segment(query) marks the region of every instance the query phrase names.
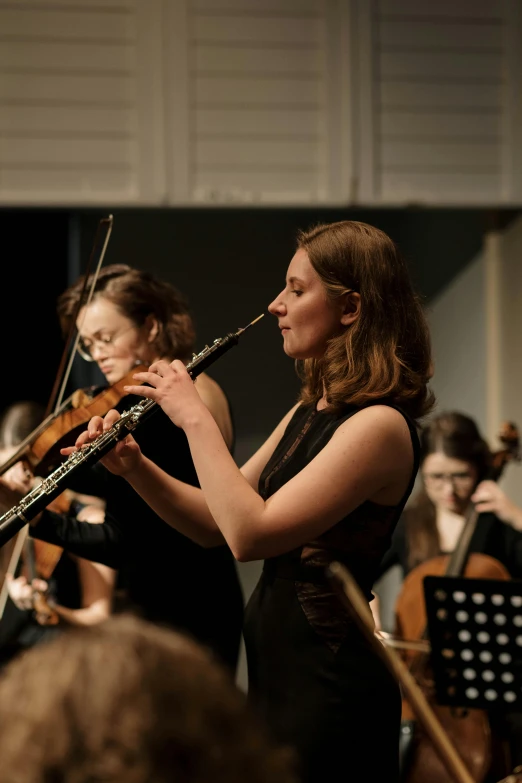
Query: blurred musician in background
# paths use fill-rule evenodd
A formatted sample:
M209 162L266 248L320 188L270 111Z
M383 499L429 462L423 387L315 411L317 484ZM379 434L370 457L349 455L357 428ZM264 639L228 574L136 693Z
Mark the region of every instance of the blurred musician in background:
M47 545L50 552L35 548L25 529L20 531L17 538L2 548L0 604L0 663L4 664L20 652L59 633L63 628L72 625L82 626L95 624L104 620L111 614L112 597L116 576L114 569L98 563L91 562ZM15 453L18 446L43 420L43 407L33 401L20 401L9 406L0 418L0 464L4 463ZM0 480L0 513L4 513L33 487L34 478L26 462L20 460L4 473ZM58 502L87 523L102 522L103 510L100 506L88 505L68 496ZM47 580L40 578L38 564L44 557L50 572ZM17 543L20 549L17 557Z
M98 464L74 478L72 489L104 498L106 502L105 521L100 525L91 525L70 514L58 514L46 511L31 529L33 536L58 545L79 556L111 566L119 571L119 586L125 590L127 602L125 606L148 620L188 632L201 642L208 645L235 671L238 660L243 610L243 598L234 560L228 546L202 547L164 523L127 483ZM84 360L97 363L109 386L114 386L141 365L148 366L157 359L189 361L193 352L195 335L192 319L183 297L175 287L146 272L123 265L112 265L101 269L90 303L80 309L76 324L80 334L79 352ZM185 434L159 409L136 434L142 449L168 473L192 485L197 485L198 481ZM195 387L216 421L229 449L233 448L233 427L228 400L219 385L206 374L200 374ZM85 282L81 278L59 298L58 311L64 335L68 332ZM118 408L121 412L139 401L137 397L122 396Z

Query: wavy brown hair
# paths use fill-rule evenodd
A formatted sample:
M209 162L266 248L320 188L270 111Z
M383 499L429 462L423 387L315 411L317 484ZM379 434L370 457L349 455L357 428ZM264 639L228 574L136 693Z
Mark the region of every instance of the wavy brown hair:
M474 420L465 414L455 411L441 413L435 417L422 429L420 438L421 448L421 468L425 459L431 454L441 452L448 457L464 461L473 465L477 472L477 484L485 478L492 463L492 455L488 445L482 436ZM436 508L422 487L414 497L410 505L404 512L405 529L408 548L408 566L412 568L430 558L440 554L440 543L436 523Z
M185 361L191 357L194 348L195 336L194 324L184 297L172 284L159 280L149 272L132 268L124 264L113 264L101 269L94 290L93 297L102 297L113 303L128 318L134 322L137 327L142 327L150 315L155 317L159 326L158 335L153 342L159 356L172 359L176 358ZM59 297L57 311L63 335L68 333L83 288L85 276L82 276ZM87 285L89 290L94 276L90 276Z
M292 760L288 751L277 748L268 737L268 731L250 711L244 695L235 685L227 669L218 664L204 648L179 633L158 627L135 617L120 615L95 626L65 630L59 637L29 649L7 666L0 681L0 750L2 783L160 783L297 783L291 768Z
M343 221L330 224L322 224L298 235L298 248L305 250L329 297L333 299L353 290L361 295L361 310L359 318L330 341L325 354L321 359L308 359L298 365L298 372L304 383L301 394L302 402L316 402L324 393L332 409L341 409L347 402L359 406L380 399L386 399L401 407L415 419L427 414L433 405L433 397L427 386L432 370L429 330L419 298L413 288L407 266L396 245L385 232L365 223L352 221Z

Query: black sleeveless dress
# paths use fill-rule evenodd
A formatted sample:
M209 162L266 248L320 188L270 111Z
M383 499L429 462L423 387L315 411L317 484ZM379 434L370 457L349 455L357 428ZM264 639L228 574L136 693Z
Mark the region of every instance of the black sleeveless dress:
M296 750L302 783L321 783L336 779L353 783L379 781L394 783L399 779L398 757L401 704L399 686L384 664L373 652L326 579L324 570L334 559L345 564L367 597L371 599L371 588L382 558L390 544L392 533L412 489L419 462L419 444L414 424L405 416L410 430L414 452L414 468L408 489L398 506L383 506L367 501L317 539L283 555L265 561L263 573L246 609L244 633L249 675L249 697L279 743L291 746ZM340 415L303 405L298 408L260 478L259 493L266 500L309 463L329 441L338 427L360 409L348 406Z

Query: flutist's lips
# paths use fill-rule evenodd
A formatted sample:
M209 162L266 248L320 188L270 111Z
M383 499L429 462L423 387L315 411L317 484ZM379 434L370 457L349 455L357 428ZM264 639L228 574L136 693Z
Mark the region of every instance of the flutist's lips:
M289 327L280 324L279 327L282 333L289 331Z

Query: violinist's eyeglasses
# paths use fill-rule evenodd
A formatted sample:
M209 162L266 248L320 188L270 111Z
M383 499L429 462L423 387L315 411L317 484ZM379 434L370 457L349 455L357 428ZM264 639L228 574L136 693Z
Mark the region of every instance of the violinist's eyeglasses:
M450 482L455 488L462 489L468 489L473 483L474 477L469 471L460 471L462 472L444 473L424 473L423 475L424 483L434 489L441 489L445 482Z
M93 353L96 347L104 349L110 349L118 339L136 327L134 324L127 328L113 334L100 337L89 338L88 342L85 341L83 337L80 336L77 346L78 354L86 361L91 362L95 361Z

